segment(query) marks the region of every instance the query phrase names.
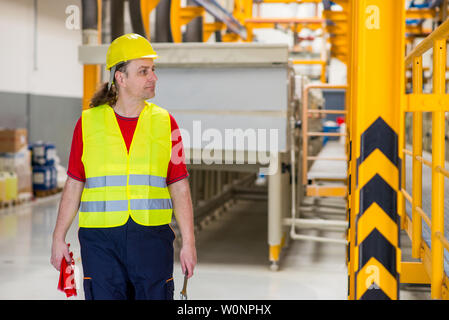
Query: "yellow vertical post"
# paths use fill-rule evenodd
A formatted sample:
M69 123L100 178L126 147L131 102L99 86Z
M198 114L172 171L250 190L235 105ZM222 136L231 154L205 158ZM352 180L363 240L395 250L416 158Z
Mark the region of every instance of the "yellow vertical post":
M442 294L443 274L443 245L436 235L437 231L444 235L444 176L435 169L439 166L444 167L445 157L445 115L444 111L436 111L432 113L432 185L431 226L431 259L432 263L431 286L431 297L434 299L440 299ZM433 94L445 94L446 54L446 39L442 40L435 40L433 48Z
M401 109L403 105L404 91L405 7L405 0L356 0L357 5L355 14L356 30L353 53L357 64L353 66L353 75L356 86L351 88L356 110L352 117L353 125L352 143L353 153L352 163L355 183L355 187L352 191L352 210L355 217L355 236L353 251L354 285L352 297L363 300L382 299L390 299L394 300L399 298L400 255L399 242L399 220L398 207L400 183L401 157Z
M417 156L422 157L422 112L413 112L413 148L412 152L413 156L412 163L412 170L413 174L412 179L412 258L420 258L420 247L422 239L422 219L419 213L417 212L416 207L422 207L422 163L416 159ZM423 70L422 65L422 56L418 57L413 59L412 73L413 94L422 94L422 75Z
M357 58L355 51L357 40L357 32L356 15L358 6L358 2L356 0L352 0L349 4L348 9L350 18L348 27L349 35L349 43L350 45L348 59L348 89L346 95L348 110L347 128L348 128L348 180L348 220L349 224L348 233L348 246L347 250L348 266L348 299L352 300L355 299L355 226L355 219L354 204L355 198L352 191L355 189L355 175L355 153L352 144L354 139L355 125L355 119L357 108L354 92L355 94L357 86L356 78L357 74L356 73Z
M83 110L85 110L89 108L89 102L91 98L95 92L99 77L98 76L98 65L84 65L83 71L83 93L82 106Z

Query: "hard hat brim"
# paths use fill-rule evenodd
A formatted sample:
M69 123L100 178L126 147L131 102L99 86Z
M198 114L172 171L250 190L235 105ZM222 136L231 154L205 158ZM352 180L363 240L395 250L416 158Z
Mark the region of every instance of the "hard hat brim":
M127 61L139 59L144 58L152 58L154 59L158 58L158 55L147 55L145 56L141 56L131 59L127 60ZM109 70L114 66L109 66L111 67L108 67L105 69ZM120 61L123 62L125 61Z
M145 56L143 56L135 59L144 58L158 58L158 55L147 55Z

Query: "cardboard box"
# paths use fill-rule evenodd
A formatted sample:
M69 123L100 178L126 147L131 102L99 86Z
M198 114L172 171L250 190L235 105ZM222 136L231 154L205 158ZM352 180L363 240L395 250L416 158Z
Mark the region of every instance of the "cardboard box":
M23 128L17 129L0 129L0 153L13 153L17 152L27 145L28 141L27 136L27 129Z

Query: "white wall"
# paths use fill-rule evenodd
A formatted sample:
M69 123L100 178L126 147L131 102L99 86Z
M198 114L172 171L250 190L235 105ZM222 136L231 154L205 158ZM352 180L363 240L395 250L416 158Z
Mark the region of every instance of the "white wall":
M34 0L0 0L0 42L2 46L0 53L0 61L2 61L2 72L3 76L0 80L0 91L30 94L82 98L82 65L78 62L77 51L82 39L80 30L71 30L66 27L66 20L68 16L65 12L68 5L75 5L81 9L81 0L37 0L37 9ZM35 20L35 10L37 10L37 20Z
M2 45L2 50L0 50L0 60L2 63L2 71L3 77L0 78L0 91L15 92L21 93L28 91L30 77L32 69L32 64L33 4L33 0L18 0L14 1L0 0L0 42Z

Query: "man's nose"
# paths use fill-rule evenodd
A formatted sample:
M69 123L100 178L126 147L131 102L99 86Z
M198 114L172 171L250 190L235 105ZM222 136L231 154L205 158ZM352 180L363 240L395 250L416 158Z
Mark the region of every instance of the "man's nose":
M156 72L150 72L149 77L150 81L157 81L158 79L155 73Z

